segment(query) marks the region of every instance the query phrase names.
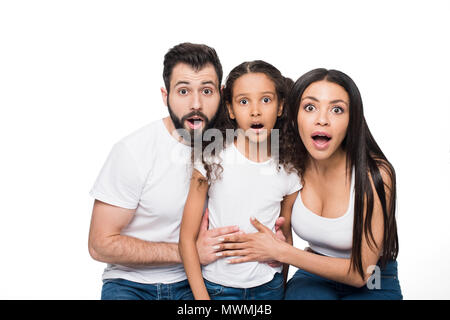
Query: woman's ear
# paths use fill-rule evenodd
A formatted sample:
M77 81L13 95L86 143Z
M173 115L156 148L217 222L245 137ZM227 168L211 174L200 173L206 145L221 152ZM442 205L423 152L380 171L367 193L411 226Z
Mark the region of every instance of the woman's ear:
M231 119L235 119L235 116L233 111L231 105L227 103L228 104L226 104L229 115L229 116Z

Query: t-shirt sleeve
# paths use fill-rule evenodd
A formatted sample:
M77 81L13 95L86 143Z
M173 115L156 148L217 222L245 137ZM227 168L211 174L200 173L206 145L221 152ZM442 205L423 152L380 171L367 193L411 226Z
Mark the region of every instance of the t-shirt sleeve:
M136 161L123 142L117 142L113 147L106 161L103 166L95 183L89 194L96 199L109 204L129 209L135 209L139 202L144 182L144 178Z
M287 184L286 195L289 195L301 189L302 187L301 181L299 176L295 173L291 173L287 175Z
M194 162L194 169L196 169L198 171L206 178L207 174L205 167L204 169L204 164L199 160L198 160Z

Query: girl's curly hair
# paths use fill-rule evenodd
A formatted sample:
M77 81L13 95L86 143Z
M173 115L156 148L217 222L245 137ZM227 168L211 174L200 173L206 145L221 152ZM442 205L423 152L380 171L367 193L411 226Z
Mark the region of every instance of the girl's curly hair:
M237 130L238 126L235 120L231 119L228 114L227 105L232 105L233 87L236 80L242 76L249 73L262 73L272 80L275 86L279 107L283 106L282 114L277 119L273 129L279 129L279 150L277 160L279 165L282 165L288 173L294 172L301 176L304 170L305 166L304 162L306 158L298 156L296 148L296 133L292 131L292 122L297 119L290 119L288 115L287 99L289 92L293 85L293 81L289 78L285 78L277 68L267 62L259 60L248 62L244 62L232 69L226 80L226 83L221 96L221 102L213 126L223 137L227 137L227 130ZM203 151L211 144L203 139L201 144L201 152L194 147L192 154L192 162L201 161L206 171L206 179L209 184L220 178L223 171L219 154L232 140L228 142L226 138L219 144L216 140L215 148L208 152L213 158L206 158Z

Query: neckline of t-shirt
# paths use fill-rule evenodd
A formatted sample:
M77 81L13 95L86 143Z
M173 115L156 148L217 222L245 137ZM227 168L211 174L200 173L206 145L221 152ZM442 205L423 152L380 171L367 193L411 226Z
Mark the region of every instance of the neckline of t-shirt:
M324 217L317 214L308 208L306 206L303 202L301 194L301 192L298 193L298 198L299 196L301 206L307 211L311 214L317 217L322 220L327 221L339 221L343 219L349 215L352 210L354 195L354 181L355 177L354 172L354 167L352 170L352 174L350 190L350 195L349 200L348 207L345 213L339 217L333 218Z
M160 126L162 126L162 130L164 131L168 141L171 141L171 143L176 145L180 145L186 148L191 148L190 146L186 145L179 141L174 137L171 134L166 127L164 122L164 118L163 118L161 119L160 120Z
M236 146L234 141L231 143L232 147L238 155L244 159L249 163L255 165L265 165L270 164L273 160L274 159L270 158L267 160L263 162L259 162L253 161L249 159L243 154L240 152Z

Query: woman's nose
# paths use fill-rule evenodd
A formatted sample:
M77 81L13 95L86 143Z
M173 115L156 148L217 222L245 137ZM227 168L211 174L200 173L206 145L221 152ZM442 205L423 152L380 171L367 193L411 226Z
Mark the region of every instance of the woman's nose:
M316 122L316 124L323 126L329 125L329 123L328 112L324 110L325 111L322 111L318 112Z

